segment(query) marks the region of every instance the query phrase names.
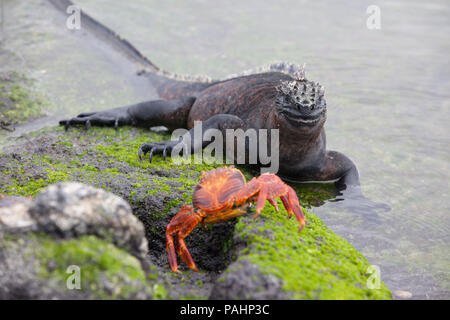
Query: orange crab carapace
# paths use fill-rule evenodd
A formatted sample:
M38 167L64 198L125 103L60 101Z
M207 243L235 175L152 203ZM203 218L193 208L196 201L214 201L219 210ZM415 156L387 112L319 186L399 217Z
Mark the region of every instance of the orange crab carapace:
M195 188L193 195L193 205L184 205L180 210L170 221L166 229L166 249L168 253L169 264L172 271L179 272L176 254L176 251L189 268L198 271L184 241L184 240L200 222L201 226L228 220L245 214L249 204L256 202L256 211L254 218L258 217L265 204L266 200L278 210L276 198L280 198L287 211L289 219L294 213L300 224L299 231L303 228L305 221L305 216L300 206L296 192L276 175L267 173L263 174L247 183L241 171L232 166L219 168L203 173L199 183Z

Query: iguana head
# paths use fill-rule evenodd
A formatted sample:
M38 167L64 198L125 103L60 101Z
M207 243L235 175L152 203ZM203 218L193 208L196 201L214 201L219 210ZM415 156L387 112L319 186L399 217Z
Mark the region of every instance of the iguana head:
M276 104L278 112L283 117L293 126L302 127L306 126L313 127L322 126L326 118L326 102L324 96L324 87L318 83L305 79L304 73L297 75L296 79L288 81L282 81L277 88L278 93L276 99Z

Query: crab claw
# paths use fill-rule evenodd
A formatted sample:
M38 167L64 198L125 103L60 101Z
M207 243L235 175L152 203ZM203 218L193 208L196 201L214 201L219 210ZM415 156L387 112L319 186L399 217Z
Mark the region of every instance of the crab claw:
M169 264L172 271L180 274L176 257L176 252L178 254L189 268L195 271L199 272L188 250L184 241L184 238L188 236L191 232L202 220L202 218L194 212L192 206L186 205L180 209L179 213L172 218L166 229L166 249L168 253ZM176 246L178 250L176 251L173 237L175 237Z

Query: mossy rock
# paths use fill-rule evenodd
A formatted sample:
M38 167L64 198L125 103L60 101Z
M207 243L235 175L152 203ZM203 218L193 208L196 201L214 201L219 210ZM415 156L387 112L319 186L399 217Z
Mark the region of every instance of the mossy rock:
M6 273L0 283L0 298L15 299L67 299L163 299L168 296L165 287L151 279L153 274L144 272L139 261L127 252L106 241L93 236L83 236L73 239L56 239L43 234L35 234L31 233L26 235L3 235L1 240L0 251L5 258L0 264L1 269Z
M389 299L391 294L382 283L380 289L367 289L366 282L370 276L367 272L369 265L365 258L346 241L332 232L313 214L307 213L307 225L301 233L297 233L298 226L294 220L288 220L280 204L280 213L275 213L271 206L266 206L259 220L254 221L245 217L214 225L207 230L196 228L186 239L187 246L201 271L195 274L181 263L182 275L174 275L168 267L165 245L165 228L182 204L191 202L192 190L197 183L202 172L221 165L193 164L177 165L157 155L153 157L153 161L139 161L137 151L141 143L171 139L170 135L135 128L123 127L116 132L113 128L70 129L67 133L59 127L47 129L35 134L28 141L8 147L0 155L0 194L33 196L49 184L61 181L77 181L104 189L122 197L129 202L135 215L143 222L149 244L149 259L156 269L157 279L166 289L168 298L201 298L214 297L214 285L226 282L226 274L240 272L232 268L242 261L247 261L258 269L258 275L271 275L279 289L277 298L346 299ZM302 205L308 208L335 196L335 190L328 185L295 186ZM241 168L248 179L258 173Z
M307 224L299 234L298 229L298 222L294 219L287 219L287 213L279 202L280 212L276 213L269 205L263 210L259 220L254 220L248 217L241 218L237 224L234 237L235 241L237 260L224 274L219 280L215 288L220 293L214 293L215 297L230 299L234 297L245 298L261 298L261 294L273 293L263 298L278 299L390 299L391 293L380 280L378 289L372 286L374 279L373 273L367 260L352 246L345 240L335 234L316 216L305 211ZM238 284L245 282L238 276L242 274L252 275L256 278L245 285L255 290L247 291ZM273 286L281 290L269 290Z
M2 72L0 75L0 129L13 130L13 125L25 123L25 122L42 116L50 105L46 101L46 99L33 89L33 81L24 75L16 72Z
M174 276L168 267L165 246L165 229L169 221L183 203L191 201L191 193L199 178L202 171L213 169L211 165L185 165L181 168L170 161L163 161L160 156L155 156L152 163L138 160L137 152L139 145L150 140L161 140L171 138L166 134L156 133L140 129L125 127L116 131L110 128L92 128L88 131L74 128L66 132L60 127L43 130L32 135L29 141L6 147L0 155L0 194L11 195L34 196L48 185L63 181L76 181L109 191L127 200L135 214L144 225L150 251L149 254L150 262L157 267L160 280L168 279L172 286L167 295L174 298L207 298L213 282L218 272L224 269L229 262L230 256L216 253L217 246L222 248L222 243L231 238L235 221L219 224L211 228L212 233L198 228L187 238L187 243L198 264L205 272L193 275L188 270L184 276Z

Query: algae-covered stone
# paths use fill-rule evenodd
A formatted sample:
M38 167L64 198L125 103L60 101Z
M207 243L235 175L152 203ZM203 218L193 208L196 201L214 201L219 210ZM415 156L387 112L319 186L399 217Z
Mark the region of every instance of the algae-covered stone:
M46 103L44 98L34 90L32 88L32 80L28 79L25 75L14 72L0 72L0 129L13 130L13 125L23 123L26 121L42 116L49 105Z
M205 272L193 275L186 271L186 276L175 277L168 268L165 246L165 228L170 220L184 202L190 202L192 188L197 182L202 170L210 170L213 166L189 164L181 168L170 161L163 162L159 156L155 157L153 163L146 161L139 161L136 151L140 144L151 139L168 139L167 134L158 134L134 128L120 128L117 132L110 128L92 128L88 131L73 128L66 133L63 128L52 128L36 134L25 142L18 140L16 144L5 148L0 155L0 194L11 195L36 196L43 189L52 184L65 181L76 181L108 191L126 200L130 205L135 216L143 223L149 247L149 260L157 270L156 280L164 286L167 280L172 286L167 292L172 298L207 298L217 273L224 269L230 261L230 254L223 252L223 243L231 239L235 221L215 225L208 231L198 228L187 238L187 243L198 264Z
M0 200L0 232L9 233L37 232L52 236L56 238L73 238L85 235L95 235L131 252L144 262L148 249L143 226L132 213L131 209L126 201L108 192L79 183L69 182L53 184L40 192L33 201L26 198L18 198L13 201L14 197L9 196ZM9 206L4 204L10 202Z
M246 259L242 259L231 264L226 271L216 282L209 298L214 300L223 299L255 299L259 300L264 299L269 299L273 300L278 299L285 299L286 296L282 290L282 280L268 273L264 274L257 265Z
M164 286L148 279L153 275L152 268L145 257L148 250L143 226L133 215L129 206L124 200L108 192L78 183L65 182L53 185L40 192L34 200L22 197L5 197L0 200L0 286L0 298L8 299L27 298L31 299L78 298L131 298L135 299L164 298L166 294Z
M314 214L307 214L307 225L300 234L295 219L288 220L284 209L280 202L280 212L276 214L272 206L266 206L260 218L254 221L247 216L210 226L206 230L197 227L186 239L187 246L201 272L195 274L180 261L181 275L172 273L168 265L165 243L165 227L183 204L191 203L193 187L198 183L201 172L219 166L193 163L180 165L164 160L158 155L154 156L152 163L140 161L137 152L141 143L171 139L168 134L134 128L122 127L117 132L111 128L92 128L88 130L72 128L66 133L63 128L51 128L36 134L27 141L19 141L13 146L7 147L0 155L0 193L11 195L34 196L47 186L62 181L76 181L102 189L121 197L129 203L133 213L143 224L149 247L147 259L150 263L152 283L165 290L167 298L193 298L197 299L214 298L297 299L301 298L320 299L390 299L390 294L382 282L380 289L367 289L369 262L347 242L332 232ZM310 191L306 186L298 190L302 206L323 201L333 196L330 186L314 185ZM257 174L241 167L247 179ZM43 254L40 258L52 256Z
M138 260L127 252L114 246L109 242L93 236L84 236L72 239L57 239L41 234L30 233L23 235L12 235L0 234L0 254L2 258L0 262L0 299L77 299L120 298L135 299L166 298L166 292L163 286L147 279L147 276Z
M280 203L280 212L276 213L268 205L263 211L259 220L254 220L248 217L242 217L236 226L234 239L237 261L221 275L213 289L212 296L216 299L230 299L234 297L242 299L257 299L267 294L268 288L273 291L277 287L279 290L271 293L270 299L390 299L390 292L381 281L377 289L368 284L372 275L367 260L345 240L332 232L314 215L306 212L307 223L302 232L298 234L298 223L293 219L287 220L287 213ZM248 277L251 273L255 277ZM271 277L269 282L266 277Z
M147 243L142 225L133 214L128 203L119 197L100 189L73 182L65 182L51 185L37 195L29 211L31 216L35 219L38 231L48 234L54 234L66 238L70 238L88 234L95 235L100 238L107 239L117 246L128 250L143 260L148 251Z

